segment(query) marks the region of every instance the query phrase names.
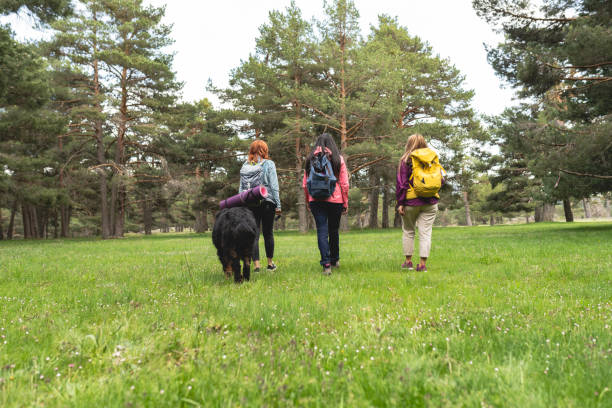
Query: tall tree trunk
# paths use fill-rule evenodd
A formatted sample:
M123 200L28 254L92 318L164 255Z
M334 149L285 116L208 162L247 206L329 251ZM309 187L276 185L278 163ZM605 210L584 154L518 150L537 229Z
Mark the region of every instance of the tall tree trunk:
M14 225L15 217L17 210L18 204L17 200L14 200L11 210L7 232L7 238L8 240L12 240L14 235Z
M0 206L0 240L4 240L3 220L2 215L2 209Z
M304 171L302 168L302 163L296 164L296 168L297 184L296 186L298 218L299 222L299 230L302 234L308 231L308 212L306 206L308 205L302 185Z
M554 220L555 204L545 203L543 205L535 208L535 213L534 217L536 222L549 222Z
M205 231L207 231L209 230L209 226L208 215L209 211L208 208L205 207L203 213L203 227Z
M25 239L35 239L40 237L39 230L39 221L37 215L36 208L30 204L22 204L22 207L23 233Z
M61 230L60 235L63 239L64 238L68 237L70 233L70 222L72 210L71 206L62 206L60 209L60 226Z
M496 216L492 215L490 217L490 226L494 226L495 224L495 217Z
M59 232L59 228L60 228L58 224L59 218L60 216L58 215L59 211L57 210L55 210L52 218L53 234L53 238L55 239L59 238L60 233Z
M368 228L378 228L378 219L379 197L379 179L376 174L374 169L370 167L370 172L369 183L370 187L369 200L369 217Z
M389 187L387 183L385 182L383 186L383 195L382 206L383 204L382 213L382 228L388 229L389 227Z
M582 201L583 207L584 207L585 217L586 218L588 219L592 217L590 204L588 200L589 199L584 198Z
M32 206L36 214L35 216L36 220L37 230L37 238L42 239L47 238L48 214L48 210L41 207L37 209L35 206Z
M570 201L569 199L564 199L563 201L564 213L566 222L572 222L574 221L573 214Z
M612 207L611 209L609 194L604 194L604 201L603 206L607 213L607 217L611 217L612 215Z
M196 233L202 233L206 232L207 228L208 227L204 225L207 224L207 214L206 210L197 209L195 213L195 224L194 228Z
M526 214L525 216L526 222L528 225L530 218L529 214Z
M301 104L299 100L294 99L293 103L296 120L294 125L295 139L295 167L297 194L297 207L299 227L299 231L304 234L308 229L307 220L307 212L306 205L308 205L303 191L302 184L304 171L303 166L303 156L301 138L302 131L301 126ZM298 72L296 71L294 78L294 84L296 91L301 87L301 80Z
M450 218L448 214L448 208L445 208L441 215L440 216L440 222L442 226L446 226L450 224Z
M145 198L142 203L143 207L143 220L145 235L151 235L152 233L152 226L153 222L152 213L152 209L151 204L149 199Z
M115 164L122 166L125 160L125 138L127 130L128 116L128 110L127 101L128 97L127 70L125 66L122 70L120 86L121 88L121 97L119 109L119 122L118 135L115 146ZM114 171L118 179L113 183L112 192L112 198L114 214L113 236L118 237L122 237L124 233L125 207L126 201L126 194L125 187L118 171Z
M98 172L99 178L98 182L99 186L100 201L101 231L103 240L109 238L112 234L110 222L111 222L109 211L107 192L108 193L107 177L105 169L106 159L102 121L97 119L94 124L94 135L97 146L96 154L98 163L101 167ZM98 101L101 92L100 88L99 67L99 61L94 59L93 64L94 84L94 94L96 98L95 109L102 114L102 106ZM94 27L93 45L94 53L98 51L97 36L97 31ZM97 22L97 15L94 11L93 18Z
M96 140L97 146L97 160L99 165L104 167L99 168L98 173L98 188L100 196L101 228L102 238L107 239L112 235L111 226L111 217L109 213L108 194L108 184L106 172L104 165L106 164L105 149L103 138L102 122L97 121L95 125Z
M464 204L466 216L466 226L470 226L474 225L472 223L470 211L470 206L469 202L468 193L467 191L462 191L462 196Z

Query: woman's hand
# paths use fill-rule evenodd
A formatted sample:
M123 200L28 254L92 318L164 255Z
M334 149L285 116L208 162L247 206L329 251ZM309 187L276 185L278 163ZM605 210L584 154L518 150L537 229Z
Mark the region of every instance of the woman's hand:
M398 212L402 217L404 214L404 206L400 206L402 205L398 206Z
M282 210L280 208L276 208L275 210L275 214L279 216L282 214Z
M348 207L343 207L342 212L343 215L346 215L348 212Z

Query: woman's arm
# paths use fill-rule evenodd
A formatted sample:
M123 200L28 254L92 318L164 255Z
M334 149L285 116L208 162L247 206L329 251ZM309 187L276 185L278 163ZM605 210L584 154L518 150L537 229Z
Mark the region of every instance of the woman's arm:
M269 160L266 169L266 181L272 195L272 199L273 199L276 205L276 209L279 210L281 209L281 203L279 195L279 187L276 169L274 161Z
M306 208L308 211L309 209L309 195L307 185L307 175L305 170L304 172L302 184L303 189L305 198Z
M402 162L399 167L396 180L396 197L397 205L403 205L406 198L406 193L410 187L409 180L411 173L411 171L406 163Z
M350 186L349 183L348 172L343 158L341 155L341 166L339 178L339 182L341 189L343 204L344 209L348 209L348 194Z

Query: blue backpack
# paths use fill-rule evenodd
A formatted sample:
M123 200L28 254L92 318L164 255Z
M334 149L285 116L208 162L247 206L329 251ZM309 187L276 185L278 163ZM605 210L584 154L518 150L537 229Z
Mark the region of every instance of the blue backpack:
M326 199L332 196L336 186L337 179L334 174L331 163L325 153L317 153L311 161L310 171L307 180L307 188L310 195L316 199Z

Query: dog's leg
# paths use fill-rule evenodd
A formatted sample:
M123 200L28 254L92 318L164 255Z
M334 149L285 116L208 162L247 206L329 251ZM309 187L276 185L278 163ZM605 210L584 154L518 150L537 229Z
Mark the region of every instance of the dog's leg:
M232 260L229 256L225 256L222 261L224 276L225 274L226 279L230 278L232 274Z
M234 282L237 283L241 283L242 281L241 271L240 264L240 258L236 257L232 259L232 268L234 275Z
M243 276L246 281L249 281L250 279L250 268L251 258L248 256L247 256L243 258Z

